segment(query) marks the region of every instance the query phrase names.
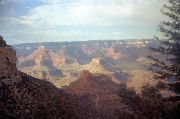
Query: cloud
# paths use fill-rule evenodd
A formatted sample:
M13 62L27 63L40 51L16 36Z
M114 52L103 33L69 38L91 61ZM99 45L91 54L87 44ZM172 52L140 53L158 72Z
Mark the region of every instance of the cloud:
M119 35L123 34L123 32L113 32L112 35Z
M117 39L121 39L126 38L125 34L131 37L135 36L140 37L142 36L133 34L146 34L148 37L151 36L153 37L153 33L156 31L156 27L163 18L160 13L160 9L164 3L164 1L154 0L148 1L150 0L38 0L40 4L34 5L35 3L31 6L27 6L26 1L24 0L13 0L13 2L5 2L5 0L0 0L0 6L6 6L10 4L23 4L27 11L21 15L17 10L17 15L8 14L10 13L4 11L0 13L7 14L2 18L0 18L1 24L0 32L4 34L9 36L9 38L20 39L31 41L35 39L51 39L55 40L60 39L72 39L72 37L79 39L83 39L87 38L92 39L103 39L113 37ZM11 31L16 31L16 33L9 32ZM10 33L12 35L7 35Z
M32 25L36 24L37 25L43 25L45 24L51 27L55 26L66 25L89 25L108 26L112 25L131 24L137 23L141 24L152 23L159 21L161 19L161 15L158 13L159 9L159 1L155 0L150 1L144 0L109 0L109 2L106 0L99 2L98 2L94 0L86 1L88 0L78 0L75 2L70 1L68 2L63 2L66 0L40 0L45 2L47 4L43 4L34 8L30 10L28 14L20 17L20 19L22 24Z

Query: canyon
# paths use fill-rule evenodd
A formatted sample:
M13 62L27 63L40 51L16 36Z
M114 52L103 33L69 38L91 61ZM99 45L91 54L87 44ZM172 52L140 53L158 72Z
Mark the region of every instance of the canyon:
M149 46L157 44L152 40L143 39L145 40L135 40L99 41L88 41L66 42L59 42L55 43L51 42L41 43L29 43L13 45L13 47L17 53L17 66L19 70L32 76L38 78L50 81L52 83L57 87L60 88L64 86L68 85L72 82L78 79L80 75L83 70L89 70L93 74L105 74L111 77L114 82L118 83L122 81L127 81L130 87L136 86L138 91L145 82L153 80L153 73L148 70L148 66L150 62L146 57L152 52L149 50ZM141 77L135 78L139 75L143 76ZM140 85L133 85L138 83Z
M83 71L79 73L79 78L68 86L63 86L60 90L47 80L35 78L18 70L16 66L16 53L11 46L7 45L3 39L0 39L0 60L1 58L0 67L1 70L0 75L0 118L5 119L12 119L16 118L21 119L34 119L45 118L52 119L56 118L65 119L77 119L81 118L94 119L107 119L111 118L118 119L121 111L129 113L133 113L132 108L123 103L121 97L119 97L117 91L119 87L117 83L113 82L109 76L104 74L97 74L91 73L87 70L83 70ZM93 59L92 63L99 64L99 59ZM37 65L40 65L38 61L36 60ZM41 53L38 54L41 56Z
M0 95L0 118L5 119L12 119L16 118L21 119L38 119L42 118L47 119L100 119L124 119L126 118L137 119L142 116L143 112L140 110L135 110L133 106L127 104L123 96L120 96L120 85L126 83L128 87L133 87L137 93L137 98L141 90L141 87L145 84L156 84L156 82L153 78L153 73L148 71L149 63L148 59L146 58L149 53L148 47L151 43L144 41L99 41L93 42L89 41L85 42L65 43L59 43L23 44L15 45L12 47L6 44L2 37L0 37ZM136 96L131 91L130 96ZM138 97L139 101L141 101L141 97ZM125 94L129 96L129 93Z

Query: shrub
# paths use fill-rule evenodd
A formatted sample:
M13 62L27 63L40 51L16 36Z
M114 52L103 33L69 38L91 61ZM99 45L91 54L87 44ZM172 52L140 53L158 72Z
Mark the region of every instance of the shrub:
M159 92L158 88L150 85L149 84L145 84L142 88L141 94L137 94L134 90L135 89L128 89L126 86L126 84L121 84L120 86L119 95L123 98L125 103L132 107L134 111L134 115L135 115L140 118L145 119L178 119L179 115L180 117L179 111L180 113L180 103L178 102L172 102L164 101L164 100Z
M167 84L161 81L158 81L158 83L156 85L157 88L160 89L164 89L168 88Z
M62 95L58 94L57 95L51 98L52 97L46 97L42 99L41 98L38 102L40 103L37 106L34 117L40 119L52 119L56 118L67 119L74 119L76 118L73 112L73 110L72 110L68 107L66 105L62 105L61 102L61 96Z

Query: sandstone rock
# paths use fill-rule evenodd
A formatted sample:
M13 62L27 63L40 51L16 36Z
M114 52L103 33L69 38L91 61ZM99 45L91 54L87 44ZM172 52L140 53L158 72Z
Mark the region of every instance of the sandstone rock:
M77 80L71 83L68 87L64 87L64 92L69 96L69 100L65 100L68 101L64 103L68 103L71 102L74 108L73 109L77 115L78 119L119 119L117 111L121 111L126 109L131 110L129 106L128 108L125 104L122 103L122 99L117 95L117 91L119 87L119 85L113 82L112 81L107 75L99 74L94 75L89 72L88 70L83 70L82 73L81 77Z
M88 80L92 78L92 74L87 70L83 70L81 76L82 74L81 78L85 80Z

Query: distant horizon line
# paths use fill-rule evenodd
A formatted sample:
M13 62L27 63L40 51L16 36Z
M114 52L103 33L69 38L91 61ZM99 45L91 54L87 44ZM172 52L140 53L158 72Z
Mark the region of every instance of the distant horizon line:
M16 45L29 44L39 44L37 43L41 44L42 43L42 44L47 43L66 43L81 42L86 42L97 41L101 42L99 41L145 41L156 40L152 38L145 38L143 39L119 39L105 40L82 40L72 41L74 40L70 41L72 40L66 41L56 41L48 42L50 41L45 42L47 41L43 42L29 42L24 43L24 42L21 43L9 44L14 46Z

